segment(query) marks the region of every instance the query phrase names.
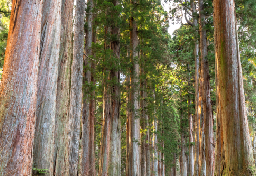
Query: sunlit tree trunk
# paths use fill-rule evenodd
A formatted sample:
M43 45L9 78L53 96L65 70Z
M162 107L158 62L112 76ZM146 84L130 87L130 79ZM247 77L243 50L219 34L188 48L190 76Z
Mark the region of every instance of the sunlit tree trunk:
M54 138L55 126L56 104L57 87L58 69L59 55L61 23L61 0L47 0L49 1L44 1L43 6L42 15L41 26L40 57L39 55L40 62L38 78L37 108L36 114L37 118L36 120L35 135L33 150L33 167L37 169L45 169L51 175L53 175L54 161Z
M34 136L36 115L37 87L40 49L41 24L42 8L42 1L34 0L25 0L21 1L17 0L13 0L8 37L3 70L3 75L0 87L0 170L0 175L31 175L32 167L32 152Z
M140 152L140 128L139 107L139 61L137 48L138 44L138 34L136 22L134 17L131 17L130 20L131 34L131 38L130 36L132 49L131 57L133 65L132 82L132 96L133 102L132 104L133 108L131 124L132 151L132 161L131 165L132 175L140 176L141 175L140 170L141 172L140 165L140 157L141 159ZM133 1L130 2L134 5Z
M153 135L153 176L158 176L158 134L157 136L158 128L158 120L156 116L156 112L155 108L157 107L154 107L154 111L153 118L154 118L153 123L154 130ZM153 90L153 99L155 102L156 97L155 99L155 90Z
M140 102L141 116L141 127L143 132L141 134L141 176L146 176L146 156L147 158L146 151L146 136L147 134L145 132L147 127L146 126L146 108L145 104L146 104L145 98L147 97L144 97L145 93L144 92L146 91L145 86L145 82L143 78L145 73L143 67L144 69L144 65L142 62L141 67L141 76L140 74L141 80L140 79L141 87L141 95L140 93L141 98ZM143 59L142 56L143 55L142 51L140 51L141 55L141 59Z
M190 158L190 172L191 175L199 175L199 133L200 128L198 127L200 126L199 121L200 117L199 100L199 44L197 39L196 37L194 41L195 43L194 53L195 61L195 114L194 127L195 137L194 158L194 170L192 170L191 169L193 169L192 158ZM193 27L195 30L195 32L198 25L198 22L196 13L197 13L195 0L192 0L191 2L193 17Z
M202 94L204 117L204 125L205 145L205 149L206 171L206 175L213 176L214 174L214 159L215 155L214 146L213 125L213 118L211 102L210 93L210 83L209 68L207 56L207 37L205 27L204 3L204 1L203 0L199 0L199 5L200 25L199 29L200 33L200 46L201 60L202 90Z
M92 61L90 57L92 57L92 51L93 29L93 16L92 12L94 5L94 4L93 0L91 0L87 2L87 16L86 14L87 22L86 44L85 51L85 71L84 86L85 84L83 95L84 98L83 103L83 121L82 142L82 166L81 164L82 170L82 175L90 176L94 176L96 174L95 171L95 166L94 139L94 115L92 109L92 103L91 99L94 98L90 95L92 94L91 89L91 75L92 77L91 70L91 63Z
M70 85L71 63L73 50L72 46L73 16L73 8L74 0L62 0L61 9L61 30L59 58L58 74L57 89L56 106L55 129L55 140L54 163L54 175L68 175L69 161L68 163L69 153L69 149L68 142L69 144L68 135L69 110L70 96Z
M188 175L187 170L187 164L186 149L186 141L184 127L185 123L184 125L185 120L183 116L183 114L181 114L181 141L180 146L181 144L180 160L180 175L182 176L186 176Z
M126 116L127 120L126 125L126 157L126 176L131 176L131 154L132 149L131 142L131 99L132 101L131 93L130 82L131 84L130 76L127 76L127 80L126 78L127 83L126 90L127 88L126 103Z
M71 78L70 105L69 136L70 134L69 149L69 175L74 176L78 174L79 147L80 133L80 121L82 105L82 84L83 66L84 44L84 29L85 7L85 0L77 0L75 9L74 28L74 38L73 57L71 69Z
M222 175L252 175L256 174L251 172L254 165L252 149L249 133L248 124L245 106L245 99L244 95L242 71L239 54L238 42L236 28L235 5L234 0L214 0L214 22L215 30L214 34L215 44L215 55L217 67L217 90L219 95L217 120L220 118L220 127L223 132L223 138L217 141L217 145L223 145L224 151L224 160L221 160L221 163L224 163L222 168L218 171L215 172L217 176L219 172ZM220 155L220 150L217 150L217 155Z

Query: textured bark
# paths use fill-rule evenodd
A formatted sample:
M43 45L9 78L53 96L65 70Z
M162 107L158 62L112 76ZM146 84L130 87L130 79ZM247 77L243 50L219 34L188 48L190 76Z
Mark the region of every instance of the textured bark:
M210 83L209 68L207 56L207 37L205 27L204 3L204 0L199 0L199 5L200 25L199 29L200 33L200 46L201 60L202 90L202 94L204 117L204 123L205 145L205 149L206 171L206 175L213 176L214 174L214 159L215 155L214 146L213 123L213 118L211 102L210 93Z
M92 62L90 58L92 54L92 50L93 30L92 23L93 25L93 16L92 12L94 4L93 0L91 0L87 2L87 9L88 7L86 18L87 16L87 25L86 42L86 46L85 51L86 49L85 68L86 66L84 84L85 86L86 84L83 96L84 97L83 106L83 116L82 147L82 173L80 174L87 176L92 176L96 175L95 171L95 167L94 140L94 113L92 110L92 103L91 99L94 98L90 96L92 92L91 91L90 86L91 88L91 62Z
M157 144L158 146L158 142L157 133L156 135L158 128L158 123L157 119L154 119L153 125L154 127L154 133L153 138L154 146L153 161L154 165L153 163L153 174L154 176L158 176L158 148Z
M188 97L188 111L189 127L189 146L188 151L189 149L188 164L188 175L192 175L193 176L194 170L194 159L193 140L194 142L193 137L193 116L192 116L190 108L191 104L191 99L189 94ZM188 81L188 86L191 86L190 80L191 78L190 79L190 75L189 73ZM188 71L190 74L190 67L188 63L187 66Z
M111 41L111 49L113 52L113 57L116 62L113 64L114 68L112 68L111 73L111 79L113 84L112 87L111 97L112 115L111 140L111 145L110 152L111 150L110 162L111 166L110 166L108 171L108 175L111 176L121 175L121 129L120 108L120 73L119 69L120 61L120 43L119 39L120 31L118 23L114 22L111 27L111 35L113 36L114 40ZM111 13L113 16L113 18L119 18L119 14L116 10ZM114 0L112 1L114 6L118 6L119 4L119 0Z
M187 158L185 152L185 141L184 132L182 132L181 137L181 147L180 162L180 175L183 176L187 176Z
M145 82L147 81L144 81L143 77L145 73L144 72L144 62L145 62L144 60L142 64L141 62L140 78L141 77L140 81L140 85L141 89L140 94L141 99L140 100L141 118L141 127L143 132L141 134L141 176L146 176L146 141L146 132L145 134L146 126L146 107L145 105L146 103L144 95L145 95L144 92L146 91L145 86ZM140 50L141 57L141 61L143 59L142 57L143 55L142 50Z
M37 108L36 112L37 120L36 118L35 136L33 150L33 167L39 169L47 169L47 172L51 175L53 175L54 165L54 139L55 125L56 103L57 88L58 68L59 57L60 39L61 17L61 0L47 0L49 1L44 1L43 6L41 25L40 57L39 55L40 62L38 78Z
M176 153L174 153L173 156L173 160L172 167L170 172L170 176L176 176Z
M199 115L200 113L199 128L199 175L202 176L206 176L206 169L205 152L205 137L204 128L205 130L204 121L203 104L202 97L202 93L203 89L202 85L202 68L200 68L200 78L199 97L199 106L200 110Z
M139 107L139 61L137 48L138 44L138 36L137 27L135 19L132 17L130 18L131 36L131 43L132 49L131 58L133 63L132 84L132 94L133 102L132 107L133 105L132 120L131 124L132 132L131 134L132 138L132 164L131 162L132 174L134 176L139 176L141 175L140 170L141 172L140 165L140 157L141 159L140 152L140 128ZM133 1L132 4L134 3Z
M69 175L74 176L78 174L79 147L80 133L80 121L82 105L82 86L83 66L84 44L84 22L85 14L84 16L85 5L85 1L79 0L76 3L75 13L74 26L74 36L73 55L73 59L71 69L71 80L70 103L70 108L69 133L70 137L69 148Z
M72 49L73 51L72 44L73 14L73 8L74 0L62 0L61 9L61 36L60 40L59 63L58 72L57 91L57 95L56 99L57 103L56 107L55 132L55 142L54 161L55 165L54 166L54 175L69 175L68 172L69 165L68 158L69 158L68 133L69 112L70 96L70 79L71 69Z
M99 175L106 176L107 176L108 172L110 157L111 138L112 116L112 109L111 105L112 101L111 98L112 98L111 94L112 92L111 88L112 85L110 84L111 80L111 70L105 64L103 74L103 88L104 86L103 95L103 119L102 136L101 143L100 156L99 171ZM111 29L110 27L105 26L105 45L104 43L105 50L110 49L110 44L107 40L107 36ZM105 57L104 59L110 61L110 59Z
M194 158L194 171L190 171L190 174L193 175L199 175L199 129L200 131L199 124L200 115L199 102L199 46L198 41L199 40L195 39L194 58L195 56L195 118L194 122L195 121L194 125L195 137ZM192 0L191 3L192 8L192 12L193 14L197 13L195 0ZM197 17L195 14L193 17L193 26L195 30L198 25L198 22ZM192 168L191 164L190 163L190 168Z
M101 156L99 168L99 175L106 176L107 176L108 166L109 166L110 150L110 145L111 127L111 113L112 115L111 109L112 111L111 104L111 95L110 86L105 83L107 82L106 80L104 84L103 99L103 122L102 133L101 152L100 151ZM110 77L109 72L107 78L109 83Z
M163 160L162 165L162 176L165 176L165 166L164 162L165 164L164 159L164 154L162 154L162 162Z
M145 150L144 154L145 160L145 174L146 176L150 176L151 174L151 168L150 170L151 163L151 159L150 154L151 156L150 147L150 136L149 123L149 119L147 109L147 99L146 101L147 95L147 82L145 79L143 85L144 86L143 95L142 94L143 100L143 107L144 107L143 111L144 123L146 132L145 137L145 146L144 150Z
M194 172L194 151L193 147L194 149L193 144L194 140L193 139L193 121L192 114L189 114L189 170L188 174L192 176L193 176Z
M131 153L132 149L131 142L131 102L132 98L131 95L130 82L131 84L130 76L128 76L127 79L127 89L126 106L126 118L127 116L126 128L127 132L126 130L126 176L130 176L131 174Z
M223 136L222 141L217 140L217 145L223 145L224 153L224 160L221 161L224 167L220 169L220 175L253 175L256 173L252 173L252 168L254 164L253 157L252 148L249 133L248 124L245 106L242 71L240 60L236 28L235 5L234 0L226 0L222 1L218 0L214 0L214 21L215 31L214 35L215 41L215 55L217 67L217 81L218 99L218 119L221 118L220 125L221 130L223 130ZM220 155L219 150L217 150L217 155ZM216 171L216 175L218 175L218 171Z
M161 161L162 157L162 153L159 151L158 158L159 156L158 165L158 176L162 176L162 162Z
M42 1L34 0L13 0L8 37L3 70L3 75L0 87L0 170L0 175L31 175L32 167L32 150L34 137L36 114L37 87L40 47L41 25L42 5Z

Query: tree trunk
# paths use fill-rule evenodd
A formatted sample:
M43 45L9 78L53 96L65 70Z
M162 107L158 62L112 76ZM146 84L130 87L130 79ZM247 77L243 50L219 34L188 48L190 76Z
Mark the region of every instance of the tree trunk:
M59 58L58 76L57 85L57 95L56 100L57 104L56 106L55 129L55 140L54 163L54 175L68 175L69 161L68 163L69 153L68 142L69 144L68 135L69 110L70 96L70 77L71 71L72 49L73 51L72 45L73 15L73 8L74 0L62 0L61 9L61 30Z
M150 154L151 156L150 147L150 137L149 122L149 118L148 113L149 112L145 111L145 118L146 134L146 140L147 142L145 144L145 148L146 152L145 150L146 160L146 176L150 176L151 174L151 168L150 170L151 163L151 159ZM144 89L143 94L144 100L143 98L145 110L147 110L147 99L146 101L147 95L147 81L145 81L145 91Z
M82 105L82 85L83 65L84 43L84 19L85 1L81 0L78 0L76 3L74 25L74 40L73 55L73 59L71 69L71 80L70 103L70 110L69 131L70 135L69 152L70 152L69 159L69 175L74 176L78 174L79 147L80 135L80 121Z
M141 175L140 170L141 172L140 165L140 157L141 159L140 152L140 128L139 107L139 61L137 48L138 44L138 35L136 22L133 16L130 18L131 36L131 41L132 51L131 56L133 64L132 84L133 90L132 88L133 101L132 124L131 129L132 127L132 135L131 133L132 139L132 167L131 165L132 171L132 175L135 176L139 176ZM132 4L134 3L133 1Z
M199 143L199 137L200 123L199 125L200 117L199 96L199 46L198 41L199 40L195 39L194 58L195 56L195 124L194 128L195 134L195 145L194 149L195 153L194 158L195 156L194 163L194 171L191 170L190 173L192 176L195 175L199 175ZM198 24L197 16L195 14L197 13L195 0L192 0L191 2L193 17L193 26L195 31ZM190 164L190 168L192 169L193 168L192 164ZM192 161L192 160L193 159L189 160Z
M200 33L200 42L201 60L202 90L202 94L204 117L204 125L205 145L205 149L206 171L206 175L213 176L214 174L214 158L215 153L214 149L213 122L212 108L211 104L210 91L210 83L209 68L207 56L207 37L205 27L204 3L204 1L203 0L199 0L199 5L200 25L199 29Z
M111 71L109 67L108 69L108 65L104 65L103 78L103 88L104 86L103 95L103 122L102 133L100 158L99 169L99 175L106 176L108 175L108 171L110 158L111 136L112 120L112 114L113 114L111 105L112 101L112 92L110 83L111 81ZM105 26L105 44L104 49L106 50L110 48L110 45L107 40L107 35L110 31L110 27ZM111 58L107 58L106 54L104 60L109 59L106 61L111 62Z
M1 175L31 175L32 167L32 150L34 137L36 114L37 86L40 49L41 15L42 17L42 1L31 1L25 0L21 1L13 0L8 37L3 70L3 75L0 87L0 170Z
M171 175L169 176L176 176L176 153L174 153L173 156L173 161L171 169Z
M94 112L92 112L92 103L91 99L94 98L90 95L92 94L91 89L91 64L92 60L89 58L92 57L92 51L93 29L92 25L93 21L93 17L92 10L94 5L92 0L90 0L87 4L87 9L88 7L86 18L87 16L87 28L86 39L85 58L86 62L85 65L86 69L85 71L84 86L85 84L84 92L83 97L84 95L83 108L83 120L82 149L83 147L82 154L82 173L80 174L87 176L93 176L96 174L95 171L94 142Z
M222 160L224 167L220 169L221 175L254 175L253 170L254 165L252 149L245 106L242 71L239 54L238 42L236 28L235 5L234 0L226 0L222 1L218 0L214 0L214 21L215 31L214 35L215 39L215 55L217 66L217 80L218 82L217 87L219 95L218 106L218 115L221 119L220 123L221 123L220 127L223 131L223 143L218 141L217 145L224 145L224 155L225 160ZM221 151L217 150L217 155L219 155Z
M130 86L131 82L130 76L127 76L127 86L126 105L126 116L127 120L126 125L126 158L126 176L131 176L131 159L132 161L131 154L132 149L131 140L131 101L132 99L131 94L131 90Z
M146 108L145 104L146 104L145 98L147 97L143 96L146 94L144 92L146 91L145 86L145 82L143 78L144 78L145 73L143 68L145 67L144 64L145 63L142 63L140 69L141 67L140 77L141 77L140 81L141 85L140 85L142 90L139 92L141 92L140 97L141 97L140 101L141 117L141 127L143 132L141 134L141 176L146 176L146 156L147 158L146 151L146 136L147 134L145 132L147 127L146 126ZM143 59L142 56L143 55L142 50L140 51L141 55L141 60Z
M155 107L156 109L156 104L154 104L154 105L153 124L154 131L153 132L153 176L158 176L158 140L157 136L158 128L158 121L156 116L156 112ZM155 94L155 88L154 86L153 93L153 100L156 101Z
M42 15L41 26L40 57L40 62L38 78L37 108L36 114L37 118L36 120L35 135L33 150L33 167L37 169L47 169L47 173L53 176L54 164L54 138L55 126L56 104L57 87L58 69L59 56L61 19L61 0L47 0L49 1L44 1L43 6Z
M187 160L185 152L185 144L186 140L185 142L184 132L182 130L181 138L181 148L180 163L180 175L183 176L187 176ZM181 129L183 130L185 129Z
M113 57L116 62L113 64L114 68L112 68L111 73L111 77L113 85L111 90L112 90L111 94L112 96L111 100L112 112L112 117L111 138L111 149L110 147L111 153L110 160L111 166L108 171L110 173L107 175L112 176L121 175L121 129L120 108L120 73L119 69L120 61L120 38L119 40L120 30L118 24L114 22L111 27L111 35L112 35L114 39L111 43L111 49L113 52ZM117 11L113 11L112 14L114 19L119 18L119 14ZM115 7L119 5L119 0L113 0L113 4Z

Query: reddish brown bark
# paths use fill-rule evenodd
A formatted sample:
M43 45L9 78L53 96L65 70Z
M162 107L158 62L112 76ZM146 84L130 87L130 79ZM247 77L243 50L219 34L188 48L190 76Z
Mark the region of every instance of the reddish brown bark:
M69 114L70 92L70 78L71 68L72 50L73 50L72 46L73 16L73 8L74 0L62 0L61 9L61 33L60 42L59 63L58 72L57 91L57 95L56 99L57 103L56 108L55 131L55 141L54 164L54 175L68 175L69 162L68 161L68 148L69 150L68 142L69 144L68 137L68 130Z
M199 0L199 13L200 17L199 19L200 25L199 29L200 33L200 42L201 60L201 64L202 86L202 95L203 105L204 125L205 145L205 149L206 171L206 175L213 176L214 174L214 159L215 155L214 146L213 122L213 118L211 102L210 93L210 83L209 68L207 56L207 37L205 27L204 3L204 1L203 0Z
M37 117L36 121L35 136L33 150L33 167L37 169L47 169L47 173L53 176L54 162L54 138L55 124L56 106L57 84L59 57L60 38L61 18L61 0L48 0L43 3L42 19L41 24L41 39L40 43L41 47L40 56L40 63L38 77L37 109L36 115Z
M3 75L0 87L0 170L0 175L31 175L32 167L32 146L34 137L36 108L36 101L38 73L40 46L42 5L42 1L36 0L13 0L12 4L12 8L8 38L3 70Z
M216 165L220 164L224 167L217 169L215 175L228 175L232 176L239 175L254 175L252 168L255 167L253 161L253 156L251 142L249 134L248 124L245 106L242 71L239 54L239 50L236 27L235 6L234 0L214 0L214 23L215 29L214 33L215 45L215 51L216 65L218 102L217 113L217 120L221 120L218 123L220 129L217 138L217 157L218 159Z
M92 95L91 89L92 85L91 84L93 83L91 79L92 79L91 63L92 51L93 29L92 24L93 26L93 16L92 11L94 6L93 1L88 1L88 8L86 18L87 16L87 29L86 33L85 64L85 68L86 66L85 73L84 83L85 87L84 91L83 114L83 129L82 146L83 150L82 159L82 175L87 175L92 176L96 175L95 171L95 167L94 140L94 112L92 99L94 98Z

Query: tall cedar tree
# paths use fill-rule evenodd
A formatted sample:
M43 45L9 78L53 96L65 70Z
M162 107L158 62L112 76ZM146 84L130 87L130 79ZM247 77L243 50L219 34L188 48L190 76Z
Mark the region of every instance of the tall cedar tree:
M85 0L78 0L75 8L74 29L74 38L73 53L73 57L71 69L71 79L70 102L69 134L69 171L69 175L74 176L78 174L79 147L80 135L80 121L82 105L82 82L83 66L84 44L84 29L85 7Z
M213 118L211 101L210 92L210 85L209 66L207 56L207 38L205 26L205 23L204 0L199 0L199 20L200 24L199 28L200 34L200 42L201 64L202 86L203 113L204 115L204 123L205 145L205 149L206 171L206 175L213 176L214 174L214 160L215 156L214 145L213 122Z
M246 112L244 95L242 71L239 54L239 50L236 27L235 4L234 0L214 0L214 22L215 30L214 28L215 50L216 65L217 97L218 95L217 110L217 154L216 166L222 166L216 168L215 175L255 175L252 170L253 166L253 156Z
M34 138L35 123L36 117L36 100L37 90L38 72L40 48L40 42L42 6L42 1L36 0L23 0L25 1L14 0L12 3L12 7L6 52L5 56L3 76L0 87L0 156L0 175L31 175L32 167L32 146Z
M69 153L69 144L68 146L69 140L68 135L69 123L70 93L70 85L71 67L71 63L73 50L72 45L73 23L73 10L74 0L62 0L61 9L61 32L59 58L58 74L57 87L57 95L56 99L57 103L56 107L55 128L54 164L54 175L68 175L69 161L68 163Z
M56 106L57 84L58 71L59 55L60 39L61 17L61 0L47 0L49 1L44 1L43 6L41 25L40 57L39 55L40 62L39 67L38 82L37 105L36 113L37 119L36 118L35 136L33 150L33 167L37 169L48 169L48 173L53 176L54 158L54 141Z

